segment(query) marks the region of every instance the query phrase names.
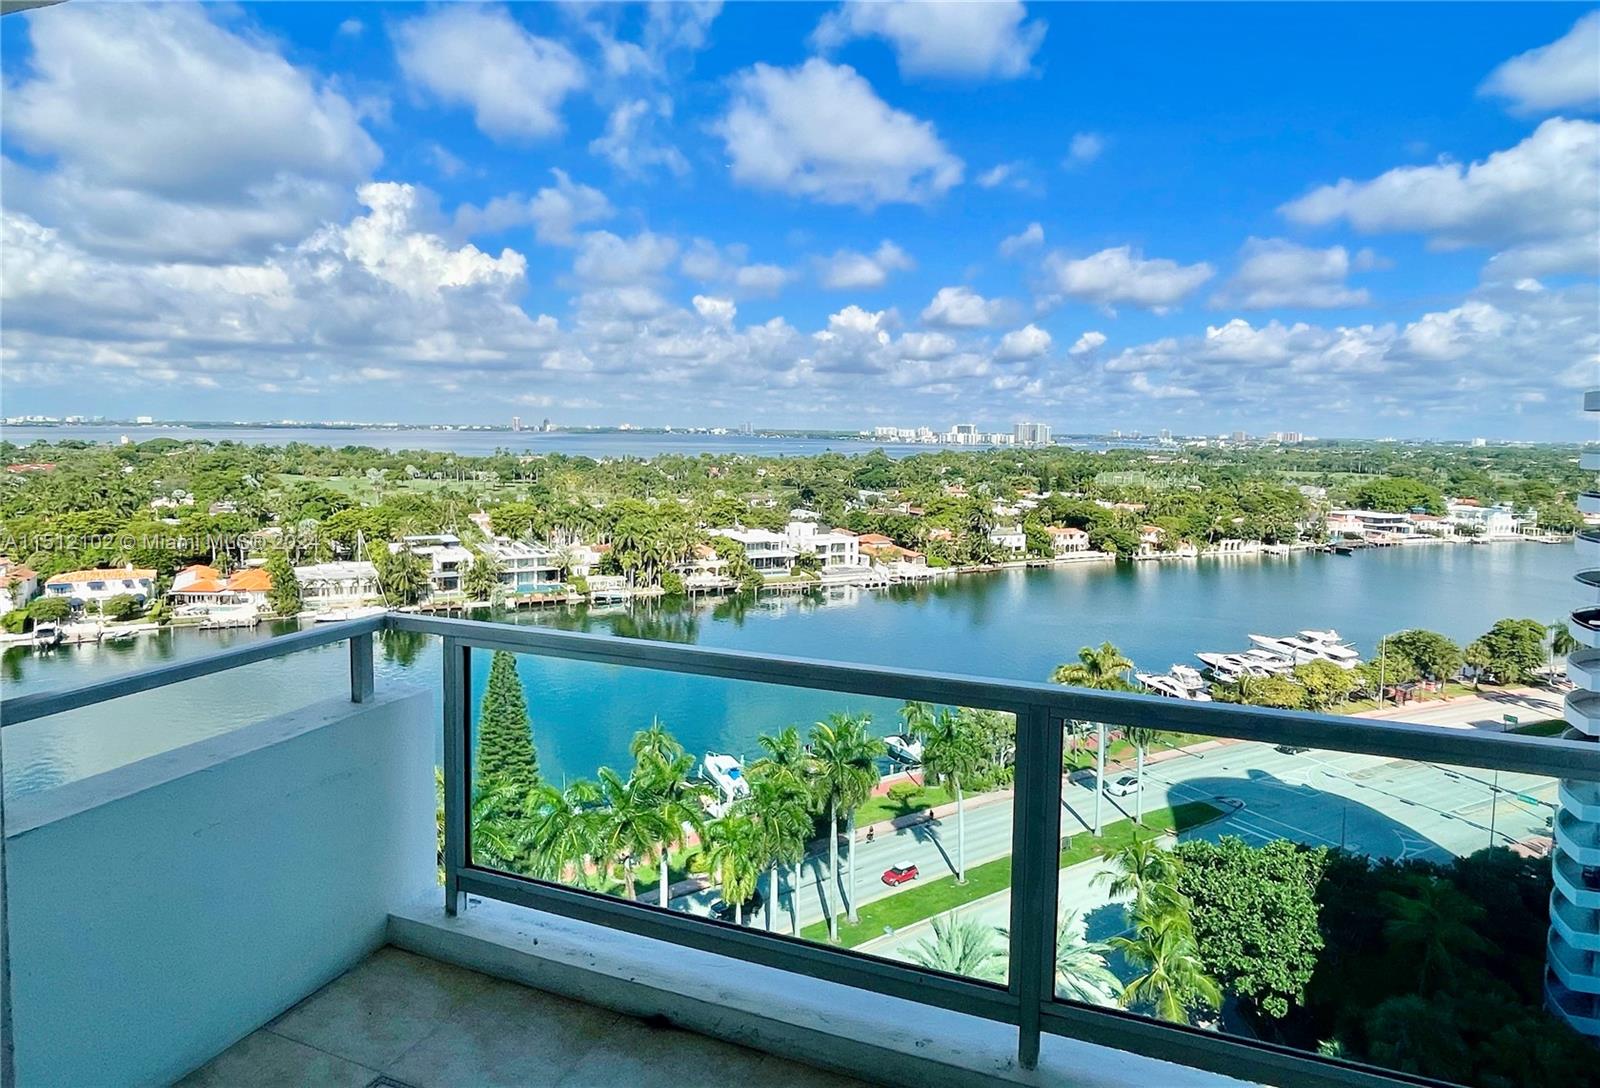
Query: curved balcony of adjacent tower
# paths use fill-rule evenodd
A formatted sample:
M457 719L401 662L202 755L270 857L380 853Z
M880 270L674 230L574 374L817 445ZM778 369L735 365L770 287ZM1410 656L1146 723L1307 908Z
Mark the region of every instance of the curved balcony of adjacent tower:
M1582 645L1589 648L1600 648L1600 604L1577 609L1570 613L1569 629L1574 638Z
M1600 513L1600 491L1590 490L1585 490L1578 493L1576 501L1580 512L1586 514L1593 514Z
M1547 942L1547 959L1549 967L1567 989L1581 994L1600 995L1600 954L1575 948L1568 944L1558 928L1552 926Z
M1546 976L1546 995L1548 1006L1577 1031L1591 1035L1600 1036L1600 999L1593 995L1578 993L1568 989L1553 973Z
M1554 841L1561 852L1584 867L1600 867L1600 825L1584 821L1570 811L1557 811L1553 820Z
M1574 652L1566 657L1566 676L1580 690L1591 692L1600 692L1600 649L1585 648Z
M1552 871L1557 892L1568 902L1586 908L1600 909L1600 888L1590 887L1584 878L1582 865L1557 850L1552 855Z
M1590 908L1574 904L1557 892L1553 892L1550 899L1550 916L1553 926L1561 935L1568 947L1580 952L1595 953L1600 951L1600 909Z
M1591 739L1600 737L1600 692L1588 691L1574 691L1569 693L1563 702L1563 717L1568 724L1584 736L1571 739Z
M1600 782L1574 779L1563 779L1558 782L1558 797L1563 808L1580 819L1588 822L1600 824Z

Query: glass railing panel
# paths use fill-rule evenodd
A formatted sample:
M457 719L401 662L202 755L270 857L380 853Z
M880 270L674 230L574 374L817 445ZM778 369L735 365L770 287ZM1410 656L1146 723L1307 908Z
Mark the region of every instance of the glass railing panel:
M1001 985L1007 979L1015 724L1010 714L480 649L470 655L471 863L478 867L575 887L732 926L739 926Z
M1600 1012L1600 844L1596 784L1433 762L1108 727L1104 776L1094 769L1100 728L1088 725L1066 739L1056 997L1471 1086L1595 1083L1594 1045L1568 1025ZM1551 987L1559 989L1566 1016L1548 1008Z

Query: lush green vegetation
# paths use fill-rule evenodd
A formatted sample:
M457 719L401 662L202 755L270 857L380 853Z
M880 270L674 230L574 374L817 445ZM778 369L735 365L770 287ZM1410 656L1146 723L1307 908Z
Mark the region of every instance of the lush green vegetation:
M71 442L0 445L0 460L53 463L50 471L0 474L0 551L47 576L70 569L132 562L167 575L198 561L227 570L282 547L292 560L351 557L359 543L450 530L469 540L477 533L467 515L485 509L496 533L560 543L611 541L614 569L653 585L716 525L780 527L791 507L803 506L848 529L883 533L943 565L992 560L997 554L986 534L999 520L992 507L1026 494L1050 493L1037 507L1017 515L1035 552L1047 550L1043 525L1083 527L1093 546L1126 556L1138 551L1140 525L1158 526L1166 549L1230 538L1280 542L1320 535L1324 505L1368 504L1433 510L1446 494L1534 507L1544 527L1569 530L1580 523L1572 497L1585 483L1574 446L1467 448L1449 445L1327 444L1264 449L938 451L895 460L881 453L785 458L701 455L609 460L504 452L478 457L436 451L247 445L161 438L117 447Z

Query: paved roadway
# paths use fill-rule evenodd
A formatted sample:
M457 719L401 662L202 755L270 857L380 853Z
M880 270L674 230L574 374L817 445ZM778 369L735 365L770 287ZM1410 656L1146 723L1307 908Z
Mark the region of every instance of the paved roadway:
M1495 841L1503 845L1547 832L1555 798L1554 782L1526 775L1500 774L1482 771L1324 751L1288 755L1264 744L1238 743L1154 761L1146 769L1146 809L1201 799L1238 810L1194 834L1213 839L1230 833L1257 844L1285 838L1313 845L1343 846L1372 856L1445 859L1489 845L1492 821ZM858 892L862 904L896 892L880 883L883 869L904 859L918 864L925 881L954 871L955 817L903 830L860 843L857 864ZM1011 807L1006 802L968 807L967 867L1011 852ZM1063 799L1064 832L1084 835L1092 822L1094 795L1092 779L1066 784ZM799 897L800 925L820 920L825 855L806 860ZM1134 798L1103 798L1105 823L1132 815ZM675 899L677 908L703 913L718 896L711 890ZM787 932L790 891L786 873L779 888L783 906L776 927ZM1066 900L1088 911L1105 901L1070 893ZM841 848L841 879L846 868Z

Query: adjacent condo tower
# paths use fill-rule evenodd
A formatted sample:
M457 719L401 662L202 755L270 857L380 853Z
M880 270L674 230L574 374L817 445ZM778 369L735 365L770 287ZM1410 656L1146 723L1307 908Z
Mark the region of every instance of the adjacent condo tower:
M1553 891L1548 949L1547 995L1551 1008L1581 1032L1600 1039L1600 783L1567 779L1559 781L1559 805L1554 817ZM1583 647L1568 656L1567 673L1575 688L1565 698L1564 716L1571 727L1565 737L1600 744L1600 529L1587 529L1576 535L1580 569L1575 577L1583 589L1583 605L1572 613L1570 630ZM1581 512L1600 515L1600 483L1600 478L1577 499ZM1600 450L1581 453L1581 469L1600 472ZM1600 414L1600 389L1585 394L1585 411Z

